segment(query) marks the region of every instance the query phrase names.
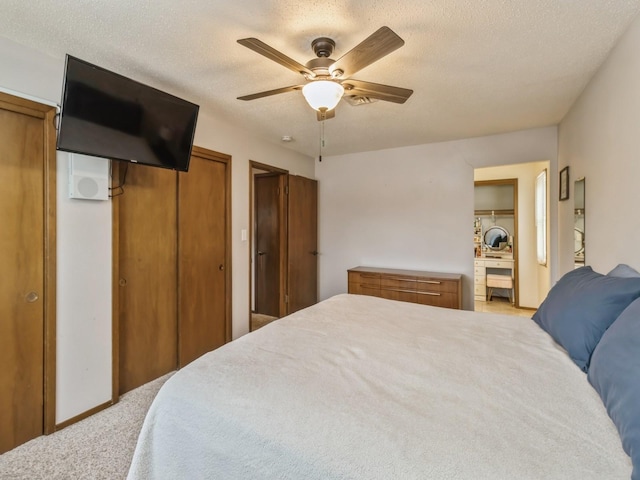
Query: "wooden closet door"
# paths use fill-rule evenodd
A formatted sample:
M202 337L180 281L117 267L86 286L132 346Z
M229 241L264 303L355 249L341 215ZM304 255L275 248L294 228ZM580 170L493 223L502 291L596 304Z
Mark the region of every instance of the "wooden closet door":
M55 230L48 230L51 221L55 226L55 203L50 205L51 200L55 201L55 183L51 183L50 175L55 175L55 160L49 156L55 154L55 148L49 135L54 135L52 125L54 108L46 106L0 93L0 176L3 186L0 202L0 263L2 270L0 277L0 362L2 373L0 377L0 454L40 435L53 428L54 418L46 418L44 409L55 390L49 386L45 396L45 336L49 337L51 329L55 330L55 294L55 286L49 285L55 277L55 248L48 251L51 233L55 238ZM48 338L50 351L55 355L54 338ZM49 377L49 383L54 386L55 378ZM51 367L47 365L47 375L51 374ZM48 326L45 322L45 315L49 315ZM48 171L52 162L52 173Z
M123 195L116 197L118 203L119 253L119 389L121 395L177 368L177 241L176 237L177 213L176 207L177 175L175 171L139 165L113 162L118 169L127 169Z
M289 176L288 219L288 313L292 313L301 309L317 303L318 276L317 267L317 181L299 176Z
M184 366L203 354L226 343L231 335L228 321L230 306L230 281L227 246L229 232L228 219L229 186L228 163L224 158L218 158L210 152L194 147L188 173L179 173L178 211L179 291L179 366Z

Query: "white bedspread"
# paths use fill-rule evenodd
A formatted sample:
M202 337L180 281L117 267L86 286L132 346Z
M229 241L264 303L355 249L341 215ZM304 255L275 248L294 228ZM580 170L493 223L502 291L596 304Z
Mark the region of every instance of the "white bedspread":
M129 474L129 479L493 479L630 479L631 463L621 447L619 437L599 398L577 366L533 321L525 318L437 308L355 295L339 295L260 329L198 359L172 377L160 391L145 420Z

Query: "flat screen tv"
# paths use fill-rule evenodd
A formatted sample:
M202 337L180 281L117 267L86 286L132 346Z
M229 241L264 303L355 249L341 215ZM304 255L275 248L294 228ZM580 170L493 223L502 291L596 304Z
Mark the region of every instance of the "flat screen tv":
M188 169L199 106L169 94L71 56L67 55L57 139L57 146L59 150L183 171Z

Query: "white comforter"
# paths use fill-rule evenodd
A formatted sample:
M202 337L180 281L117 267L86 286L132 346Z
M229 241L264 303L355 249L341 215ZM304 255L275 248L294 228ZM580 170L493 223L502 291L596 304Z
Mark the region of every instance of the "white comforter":
M145 420L129 474L130 479L497 479L629 479L632 464L621 448L619 437L599 398L583 374L549 336L529 319L428 307L364 296L339 295L260 329L198 359L172 377L160 391Z

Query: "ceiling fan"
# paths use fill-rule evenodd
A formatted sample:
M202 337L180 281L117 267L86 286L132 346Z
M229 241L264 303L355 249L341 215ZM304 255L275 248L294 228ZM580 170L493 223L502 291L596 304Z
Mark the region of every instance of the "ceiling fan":
M305 84L290 86L239 97L237 99L246 101L297 90L301 90L309 105L317 111L318 122L335 117L335 108L343 96L350 104L355 105L370 103L374 100L382 100L402 104L411 96L414 90L362 81L351 78L352 75L404 45L404 41L388 27L382 27L337 60L330 59L336 43L329 37L320 37L312 41L311 46L317 57L303 65L255 38L239 39L238 43L303 76L306 80Z

